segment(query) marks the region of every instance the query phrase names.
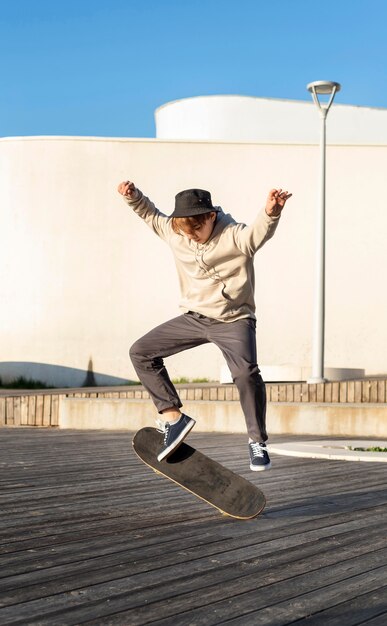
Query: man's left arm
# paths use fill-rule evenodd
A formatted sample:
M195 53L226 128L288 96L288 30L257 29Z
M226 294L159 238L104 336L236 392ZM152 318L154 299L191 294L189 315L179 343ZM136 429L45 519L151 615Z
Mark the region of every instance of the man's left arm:
M235 240L238 247L242 252L248 256L252 256L273 236L278 225L281 214L286 202L293 195L281 190L271 189L267 198L265 207L258 215L254 222L248 226L240 225L235 232Z

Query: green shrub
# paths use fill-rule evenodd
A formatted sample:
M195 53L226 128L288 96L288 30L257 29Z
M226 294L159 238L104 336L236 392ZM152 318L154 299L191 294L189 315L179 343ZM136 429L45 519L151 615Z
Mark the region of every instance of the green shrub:
M367 448L363 447L352 447L351 450L356 451L378 452L387 452L387 448L383 447L375 446L377 447L371 447Z
M10 383L4 384L0 378L0 387L7 389L46 389L50 387L41 381L30 379L21 376L16 379Z

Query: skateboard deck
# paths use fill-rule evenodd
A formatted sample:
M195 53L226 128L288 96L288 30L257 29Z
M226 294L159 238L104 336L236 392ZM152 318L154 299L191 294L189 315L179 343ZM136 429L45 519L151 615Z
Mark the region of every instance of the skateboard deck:
M154 428L148 427L138 430L133 439L133 448L139 458L156 472L167 478L214 507L224 514L239 519L250 519L260 514L264 508L266 502L265 497L261 490L247 480L218 463L184 442L167 458L159 462L157 456L163 444L163 434Z

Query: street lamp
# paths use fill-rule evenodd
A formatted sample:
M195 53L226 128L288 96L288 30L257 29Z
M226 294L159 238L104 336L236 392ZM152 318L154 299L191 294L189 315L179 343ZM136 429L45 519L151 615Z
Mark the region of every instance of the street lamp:
M314 306L313 338L312 349L312 373L308 383L315 383L324 382L324 337L325 307L325 172L326 150L326 118L336 92L340 91L341 86L338 82L326 81L315 81L307 85L307 89L311 94L320 114L321 122L320 157L321 164L320 185L320 194L317 215L316 248L316 256ZM329 96L328 102L320 102L319 96Z

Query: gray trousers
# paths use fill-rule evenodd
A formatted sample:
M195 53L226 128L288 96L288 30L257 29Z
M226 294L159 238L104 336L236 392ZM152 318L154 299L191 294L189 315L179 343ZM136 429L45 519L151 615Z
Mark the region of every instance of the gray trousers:
M254 441L262 442L267 440L266 423L266 390L257 364L255 320L248 318L229 323L220 322L193 312L189 312L158 326L134 343L130 350L130 355L133 365L140 380L149 393L158 411L174 407L180 408L182 403L164 365L164 358L188 349L211 342L219 347L228 365L239 392L241 406L245 417L248 434Z

